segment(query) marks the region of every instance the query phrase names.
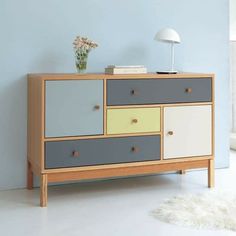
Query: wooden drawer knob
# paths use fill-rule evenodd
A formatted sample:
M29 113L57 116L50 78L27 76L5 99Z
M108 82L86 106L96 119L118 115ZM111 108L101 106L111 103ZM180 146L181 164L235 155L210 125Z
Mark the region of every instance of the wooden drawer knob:
M131 150L133 153L137 153L140 152L140 148L138 147L133 146L131 149Z
M99 110L100 109L100 105L95 105L94 108L94 110Z
M174 133L173 131L168 131L168 133L167 134L171 136L175 134Z
M73 151L72 153L72 157L79 157L80 154L79 151Z
M132 119L132 123L138 123L138 119Z
M186 88L185 91L187 93L192 93L192 88Z
M132 91L131 89L131 95L135 96L139 94L138 91L133 89Z

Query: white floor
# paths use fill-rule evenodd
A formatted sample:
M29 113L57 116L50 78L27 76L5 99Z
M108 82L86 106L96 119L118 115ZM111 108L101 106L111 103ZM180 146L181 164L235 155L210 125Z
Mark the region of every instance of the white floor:
M161 222L153 218L149 213L155 208L166 198L173 196L177 194L210 191L207 187L207 171L192 171L184 175L173 174L104 181L89 183L82 183L49 187L49 197L48 208L41 208L38 206L39 198L39 189L35 189L31 191L25 190L18 190L0 191L0 235L8 236L36 236L40 235L49 236L129 236L171 236L184 235L199 236L210 235L219 236L236 235L236 232L224 231L197 230L175 226ZM231 190L236 192L236 152L231 152L231 165L230 169L220 169L216 170L216 190Z

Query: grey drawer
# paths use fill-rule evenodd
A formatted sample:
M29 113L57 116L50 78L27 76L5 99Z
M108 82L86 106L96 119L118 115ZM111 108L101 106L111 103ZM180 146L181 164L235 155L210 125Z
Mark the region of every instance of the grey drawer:
M60 141L46 142L45 147L45 168L48 169L52 168L73 167L118 163L122 163L142 161L156 160L160 160L160 138L159 134L154 136L144 136L115 138L97 139L80 140L66 141Z
M181 79L176 78L172 79L148 79L126 80L107 80L107 105L119 105L142 104L155 104L180 103L184 102L188 103L193 102L207 102L211 101L211 78L189 78Z

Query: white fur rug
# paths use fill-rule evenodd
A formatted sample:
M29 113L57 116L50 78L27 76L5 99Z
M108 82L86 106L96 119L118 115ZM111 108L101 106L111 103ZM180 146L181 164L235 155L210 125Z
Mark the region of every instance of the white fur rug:
M181 226L191 227L196 229L224 229L229 230L236 231L236 195L235 193L211 191L203 194L189 194L181 195L168 199L161 204L157 209L152 212L152 215L159 220Z

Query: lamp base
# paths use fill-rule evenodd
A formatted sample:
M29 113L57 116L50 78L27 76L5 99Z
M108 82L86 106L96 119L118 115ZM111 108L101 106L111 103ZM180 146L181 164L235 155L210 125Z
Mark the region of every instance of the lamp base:
M158 71L155 73L160 74L176 74L179 72L177 71Z

